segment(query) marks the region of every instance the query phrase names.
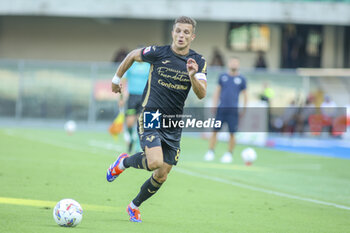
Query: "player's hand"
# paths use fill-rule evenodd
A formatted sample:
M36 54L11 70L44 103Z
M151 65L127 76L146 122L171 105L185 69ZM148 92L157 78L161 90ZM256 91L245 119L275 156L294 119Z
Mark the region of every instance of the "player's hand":
M198 71L198 65L194 59L190 58L187 61L186 67L190 77L194 77L194 76Z
M121 93L122 84L121 86L121 84L117 85L113 83L112 84L111 88L112 86L112 92L117 93Z

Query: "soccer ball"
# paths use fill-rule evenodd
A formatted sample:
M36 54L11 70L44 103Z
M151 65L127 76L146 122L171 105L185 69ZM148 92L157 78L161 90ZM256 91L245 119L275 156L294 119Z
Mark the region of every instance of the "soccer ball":
M82 208L78 202L72 199L64 199L60 201L59 201L56 205L53 212L53 216L56 223L61 226L68 227L74 227L78 225L81 221L83 216L83 212Z
M77 126L75 121L71 120L70 120L66 122L64 126L65 131L69 134L71 135L72 134L76 131Z
M257 156L257 155L254 149L249 147L247 148L245 148L241 153L242 158L246 165L249 166L256 160Z

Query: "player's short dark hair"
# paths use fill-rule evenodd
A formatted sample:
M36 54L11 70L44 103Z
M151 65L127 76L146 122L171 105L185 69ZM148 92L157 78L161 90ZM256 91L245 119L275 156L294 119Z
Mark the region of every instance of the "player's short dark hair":
M181 17L176 18L174 24L174 25L178 23L189 24L191 24L193 27L193 32L195 32L196 24L197 24L195 20L193 18L185 16L181 16Z

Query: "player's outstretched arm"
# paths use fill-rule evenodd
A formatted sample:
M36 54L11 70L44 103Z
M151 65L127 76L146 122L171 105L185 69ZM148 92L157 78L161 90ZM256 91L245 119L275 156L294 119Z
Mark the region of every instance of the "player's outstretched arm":
M141 50L143 49L136 49L132 51L124 58L124 59L119 66L114 77L112 81L112 91L115 93L121 93L121 89L120 80L122 76L123 78L124 73L130 68L134 61L142 62L141 54Z
M216 108L218 107L219 99L221 92L221 86L219 85L217 85L216 89L213 96L213 107Z
M246 89L241 92L241 93L243 96L243 108L240 113L240 118L241 118L245 115L248 101L248 97Z
M199 99L203 99L206 95L207 84L206 81L197 79L195 76L198 71L198 65L194 59L190 58L187 62L187 70L189 74L191 82L192 88L196 95Z

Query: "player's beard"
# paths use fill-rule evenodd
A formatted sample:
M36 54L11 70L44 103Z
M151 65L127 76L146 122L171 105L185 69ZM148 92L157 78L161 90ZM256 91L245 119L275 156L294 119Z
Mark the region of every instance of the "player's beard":
M238 74L238 69L236 68L232 69L232 68L228 71L230 71L230 75L234 76Z
M189 43L186 43L186 46L185 43L180 45L179 43L174 41L173 44L174 45L173 49L175 52L179 52L181 53L183 51L189 50Z

